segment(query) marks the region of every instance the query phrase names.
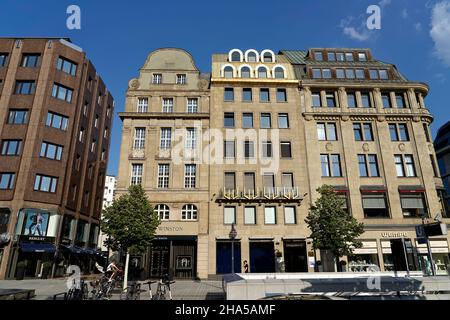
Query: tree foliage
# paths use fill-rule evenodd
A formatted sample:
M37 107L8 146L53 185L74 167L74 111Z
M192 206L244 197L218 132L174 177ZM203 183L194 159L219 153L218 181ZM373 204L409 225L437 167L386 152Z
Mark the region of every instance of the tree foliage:
M150 245L160 221L156 213L153 209L141 185L131 185L128 189L128 193L121 196L113 201L112 204L103 210L103 218L101 224L101 230L110 237L105 243L113 250L122 250L125 252L131 251L137 253L143 253Z
M314 249L330 250L337 258L342 256L352 254L353 248L361 248L362 242L357 239L364 231L364 224L359 222L342 208L345 200L339 197L332 186L324 185L315 190L321 195L311 207L305 221L311 231L311 237L313 240L313 245Z

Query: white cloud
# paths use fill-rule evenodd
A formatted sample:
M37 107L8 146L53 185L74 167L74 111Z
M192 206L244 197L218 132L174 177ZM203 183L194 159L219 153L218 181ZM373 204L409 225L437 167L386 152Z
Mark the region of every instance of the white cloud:
M432 10L430 35L433 40L435 45L434 50L434 54L440 59L448 66L450 66L450 1L445 0L438 3L433 6Z
M403 9L401 13L403 19L404 17L404 19L408 18L409 15L407 9Z
M382 7L389 5L391 2L391 0L382 0L379 2L379 6Z
M343 33L351 38L355 40L362 41L366 41L368 38L369 40L370 35L369 33L364 31L360 32L358 31L353 27L344 27L343 29Z
M418 31L422 31L422 24L419 22L418 22L414 24L414 26L417 32Z

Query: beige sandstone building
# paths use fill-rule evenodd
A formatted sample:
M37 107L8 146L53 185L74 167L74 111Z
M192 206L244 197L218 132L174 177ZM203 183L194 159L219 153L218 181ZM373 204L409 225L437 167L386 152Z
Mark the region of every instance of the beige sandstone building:
M250 272L313 272L322 256L312 250L310 233L304 222L309 207L317 198L316 188L324 184L332 185L346 201L346 209L365 224L362 249L355 249L353 257L343 257L349 270L362 271L377 265L382 270L422 270L427 256L426 246L417 242L414 226L422 223L422 216L432 219L443 210L437 190L442 188L428 126L432 119L424 100L429 88L424 84L407 80L393 65L377 61L368 49L345 49L323 48L304 51L264 51L232 49L229 54L213 54L211 74L203 74L197 68L190 53L179 49L159 49L150 54L138 77L129 82L125 111L119 114L123 121L123 133L116 195L124 193L130 184L141 182L162 220L153 247L143 258L143 267L151 277L173 271L176 277L193 277L206 278L232 271L232 248L234 252L234 272L243 272L243 261L248 262ZM449 263L448 235L431 239L431 249L438 272L444 272ZM238 234L232 244L229 235L233 223ZM449 222L445 214L441 214L445 223Z

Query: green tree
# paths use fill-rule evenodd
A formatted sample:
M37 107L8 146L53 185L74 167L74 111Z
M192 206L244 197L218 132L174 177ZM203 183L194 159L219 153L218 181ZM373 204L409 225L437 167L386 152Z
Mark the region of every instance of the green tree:
M358 238L364 231L364 224L359 222L342 208L345 200L339 197L332 186L324 185L315 190L321 195L311 207L305 221L311 231L311 237L313 240L313 249L329 250L334 256L337 269L339 271L339 257L352 254L353 248L358 248L362 247L362 243Z
M134 253L144 253L150 245L160 221L156 213L153 209L141 185L131 185L128 189L128 193L121 196L113 201L112 204L103 210L103 216L101 224L101 230L110 237L106 244L113 250L120 250L127 254L125 270L127 276L129 255L130 251ZM126 288L126 278L124 286Z

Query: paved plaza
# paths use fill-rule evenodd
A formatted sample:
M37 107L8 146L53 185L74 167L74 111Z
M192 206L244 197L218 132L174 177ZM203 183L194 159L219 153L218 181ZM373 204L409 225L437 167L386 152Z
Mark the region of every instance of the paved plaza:
M207 300L224 299L225 297L222 287L222 281L206 281L178 280L171 287L172 295L174 300ZM34 299L39 300L44 300L53 299L53 295L60 293L67 292L66 279L53 279L43 280L32 279L28 280L0 280L0 289L35 289L35 295ZM149 300L148 285L142 284L141 300ZM156 290L156 284L152 284L152 288L153 294ZM119 295L115 294L112 299L113 300L119 299Z

